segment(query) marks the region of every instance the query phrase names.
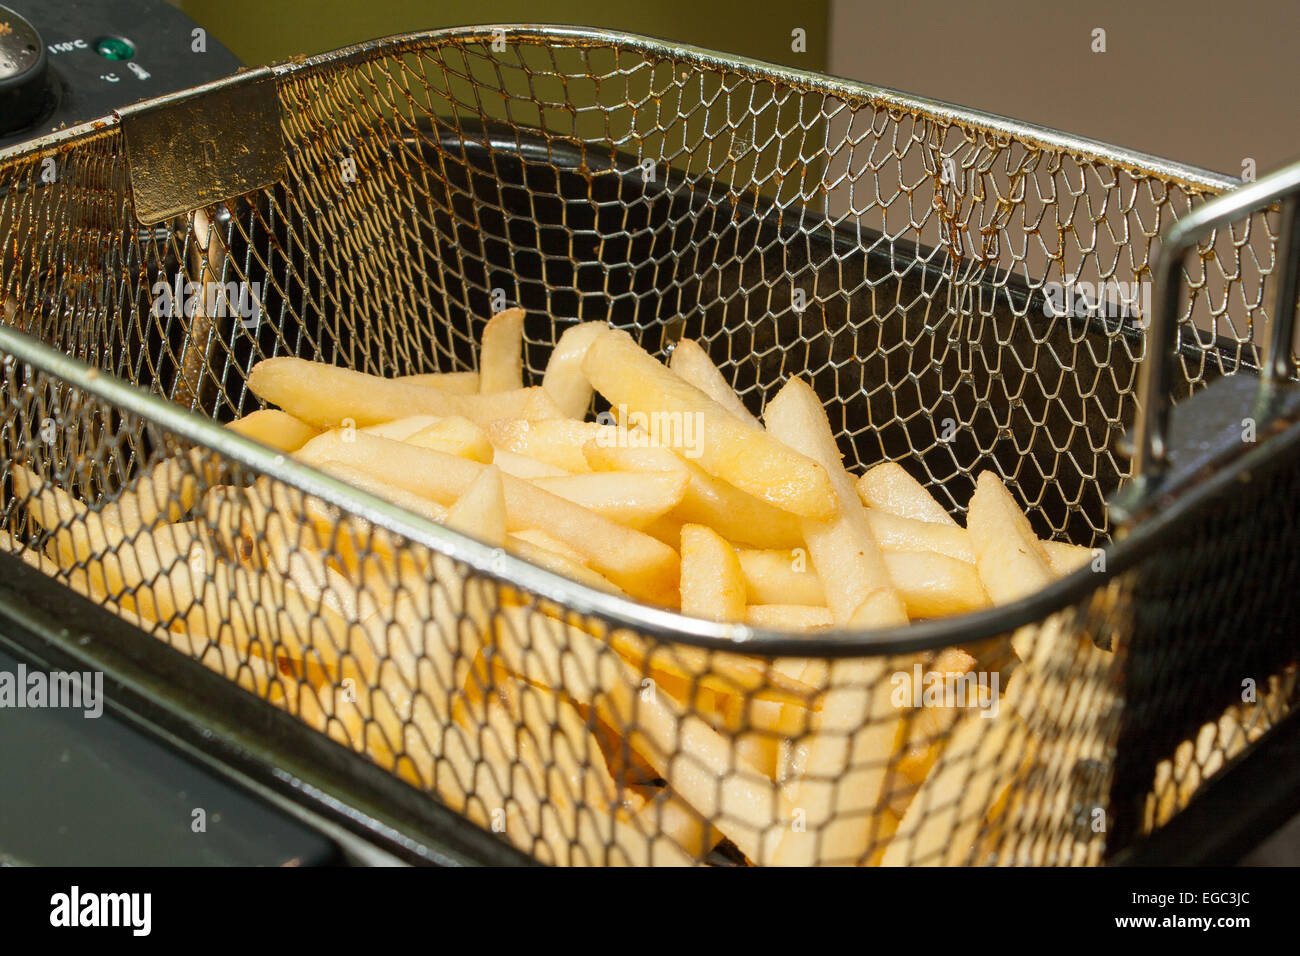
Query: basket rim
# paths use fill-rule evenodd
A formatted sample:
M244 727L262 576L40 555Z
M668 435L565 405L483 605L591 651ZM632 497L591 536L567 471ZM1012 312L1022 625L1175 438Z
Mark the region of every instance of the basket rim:
M850 97L881 107L948 121L982 133L1013 138L1024 145L1066 153L1200 191L1218 193L1241 186L1242 180L1230 175L1028 121L862 81L637 33L571 24L520 22L465 25L389 35L309 56L290 59L270 66L277 78L316 73L326 68L368 60L376 54L414 52L437 41L471 42L492 39L493 31L506 30L508 40L551 41L573 46L597 44L631 50L710 69L722 69L800 89Z
M245 69L214 81L136 103L91 120L0 149L0 166L15 159L64 148L78 141L113 134L124 113L139 114L210 89L272 75L278 81L316 74L332 67L366 61L376 56L414 52L444 41L468 42L492 39L494 31L505 30L517 40L560 42L570 46L589 44L623 48L712 69L724 69L805 90L856 98L880 107L951 122L980 133L1009 137L1027 146L1064 153L1119 168L1144 178L1156 178L1185 189L1217 194L1243 185L1237 177L1043 125L883 86L641 34L580 25L520 22L465 25L388 35L308 56L297 56L265 66Z

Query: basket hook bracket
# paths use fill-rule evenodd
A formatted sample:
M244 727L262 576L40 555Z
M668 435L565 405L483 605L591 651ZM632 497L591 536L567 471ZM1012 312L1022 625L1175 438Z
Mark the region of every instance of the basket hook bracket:
M286 177L287 152L280 120L280 103L273 71L262 67L173 95L147 101L117 111L127 148L127 165L137 221L150 226L277 182Z

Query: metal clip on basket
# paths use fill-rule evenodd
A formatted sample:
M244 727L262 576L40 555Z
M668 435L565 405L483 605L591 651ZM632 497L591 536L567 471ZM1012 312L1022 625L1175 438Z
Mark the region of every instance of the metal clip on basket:
M222 742L239 772L418 858L597 863L771 862L860 863L1098 863L1136 844L1185 805L1197 784L1288 713L1294 701L1296 555L1300 555L1292 320L1296 296L1296 167L1252 186L1071 136L856 83L609 32L533 26L465 28L389 39L234 77L0 153L0 389L6 542L32 569L4 556L13 581L44 573L155 635L105 624L93 642L52 635L65 653L111 670L157 724L209 751ZM983 469L995 471L1027 508L1037 534L1099 549L1090 565L1013 604L888 631L798 634L693 620L566 580L312 469L218 425L260 407L245 381L258 359L289 354L385 375L471 368L481 325L502 297L526 308L526 373L538 376L558 335L576 320L606 319L660 353L685 334L702 342L753 412L790 374L803 374L827 404L849 466L900 460L956 513ZM982 672L1019 682L1006 720L953 709L865 710L861 726L817 728L845 741L833 772L806 771L801 807L758 765L797 757L820 699L798 688L874 696L947 647L964 647ZM186 282L252 290L251 315L204 298L186 303ZM1157 311L1111 306L1106 289L1143 285L1155 267ZM1006 638L1019 630L1049 649L1016 676ZM1254 337L1271 286L1278 296L1263 376ZM1137 418L1136 473L1112 448ZM1083 310L1050 307L1087 282L1095 294ZM490 635L491 654L462 654L464 632ZM367 614L367 587L393 597Z

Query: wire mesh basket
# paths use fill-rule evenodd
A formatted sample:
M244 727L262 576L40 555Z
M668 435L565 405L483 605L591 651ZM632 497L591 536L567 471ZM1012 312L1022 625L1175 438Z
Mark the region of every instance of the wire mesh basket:
M639 38L567 27L472 27L384 40L235 77L0 153L0 275L5 543L9 551L158 638L157 655L185 654L380 766L545 863L1095 864L1136 843L1187 804L1197 786L1289 712L1295 700L1292 575L1300 552L1290 338L1269 352L1256 343L1273 295L1294 306L1282 264L1295 219L1264 192L1234 207L1168 254L1170 375L1151 374L1148 290L1162 231L1194 216L1235 181L1042 129L863 85ZM525 372L537 380L560 333L580 320L608 321L660 355L685 335L703 344L752 413L796 373L824 400L847 466L899 460L953 513L962 514L981 470L995 472L1025 507L1037 536L1095 549L1084 566L1015 603L892 629L805 633L693 619L629 598L577 583L219 426L261 407L247 380L259 359L292 355L385 376L472 369L484 320L507 303L525 308ZM993 694L975 709L922 699L919 681L948 667L956 651ZM1252 436L1197 459L1175 453L1208 417ZM1153 446L1141 482L1115 447L1142 407L1152 410L1137 434ZM1243 408L1213 393L1232 380ZM1164 396L1176 401L1165 438Z

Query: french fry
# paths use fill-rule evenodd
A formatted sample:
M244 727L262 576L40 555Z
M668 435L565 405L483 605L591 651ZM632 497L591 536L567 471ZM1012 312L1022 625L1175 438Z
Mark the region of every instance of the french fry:
M632 822L635 828L644 833L651 835L659 834L680 848L693 859L702 860L722 838L721 834L704 818L670 788L665 788L653 799L648 801L634 816Z
M487 464L493 463L494 453L485 430L474 422L459 416L452 416L440 420L410 435L405 441L419 447L431 448L461 457Z
M506 548L512 553L539 566L596 589L623 596L623 591L606 578L582 563L582 556L577 554L577 561L568 555L577 553L559 541L562 551L535 544L521 535L529 533L525 530L509 536Z
M1044 539L1041 543L1051 569L1056 576L1063 577L1091 563L1095 557L1094 549L1065 542Z
M570 418L581 419L586 413L592 402L593 390L582 369L583 360L591 343L606 325L598 322L590 322L572 326L564 331L556 343L544 372L542 386L561 410Z
M545 532L534 529L524 529L514 533L511 537L511 544L523 542L534 547L544 549L552 552L575 564L584 564L584 559L581 554L567 545Z
M884 552L932 552L971 564L975 563L975 551L967 531L960 527L902 517L883 511L867 508L867 515L870 526ZM1093 559L1093 550L1082 546L1051 540L1040 540L1041 545L1053 572L1058 577L1070 573Z
M693 339L682 339L676 343L669 360L669 368L685 381L702 391L739 420L758 430L762 427L754 416L749 412L702 347Z
M323 459L314 463L316 467L360 489L438 523L446 520L448 509L426 497L407 491L403 488L386 482L366 470L332 459ZM324 517L327 528L332 520L333 515Z
M685 474L660 472L603 472L531 479L531 483L536 487L585 508L593 513L630 528L641 530L673 509L682 499L689 481Z
M456 372L424 373L398 376L394 380L408 384L430 386L448 394L470 395L479 393L479 373L475 371L460 371Z
M747 624L757 627L794 630L815 630L831 628L834 624L834 619L829 609L823 606L769 603L771 604L751 604L746 609L744 619Z
M284 452L295 451L318 434L319 430L300 421L287 413L274 409L262 409L225 425L227 429L261 442Z
M446 521L447 525L490 545L503 548L506 543L506 507L501 472L492 465L482 470L462 496L450 508Z
M805 826L771 831L767 845L771 861L778 864L808 865L835 859L857 862L867 854L879 825L877 818L889 758L900 730L898 716L890 705L884 658L836 661L830 666L829 684L800 775L787 785L787 801L806 812ZM830 521L805 518L800 524L835 622L865 627L906 624L907 614L867 522L866 514L843 463L826 415L810 386L793 377L768 404L765 414L768 432L823 466L838 500L838 516Z
M868 508L866 512L868 524L881 549L885 551L930 551L972 564L975 564L975 552L968 533L963 528L896 516L889 513Z
M719 695L785 704L801 709L811 709L816 693L815 688L761 660L721 651L711 651L687 645L647 645L645 641L632 633L619 629L609 635L609 643L628 663L642 672L647 672L665 684L674 683L684 688L697 687Z
M930 618L962 613L987 606L988 601L974 566L933 552L899 552L883 551L884 562L911 618ZM744 573L748 602L759 605L826 605L819 577L797 556L785 550L742 550L738 556Z
M688 384L641 349L626 333L604 330L590 346L583 363L584 372L597 390L612 403L627 410L625 425L636 426L639 416L651 421L667 418L679 427L657 428L661 442L665 436L679 454L699 454L695 461L703 470L769 503L798 515L825 519L833 517L837 510L835 495L824 470L819 465L755 428L746 426L701 391ZM686 429L691 428L699 439L696 444L688 440Z
M941 504L931 495L929 491L896 462L886 462L873 467L857 480L856 488L862 502L867 507L900 517L952 526L956 526L956 522Z
M668 540L675 541L680 537L680 525L691 523L711 527L729 541L761 548L794 548L803 544L797 517L710 475L693 463L660 446L628 447L592 441L583 446L584 456L595 471L656 471L684 473L690 480L681 500L669 515L673 522L670 531L665 532Z
M522 369L522 350L524 310L516 307L505 310L492 316L486 324L481 337L479 360L479 393L494 393L516 391L523 388Z
M976 565L986 592L994 604L1009 603L1047 586L1055 577L1043 548L1020 508L1003 484L992 472L984 471L979 475L968 513L968 529L977 559ZM1060 630L1055 627L1025 627L1017 631L1011 638L1013 649L1022 660L1029 660L1031 654L1046 653L1046 646Z
M843 462L824 411L812 388L797 378L790 379L769 403L765 412L768 432L822 467L838 500L837 516L830 520L804 518L800 527L826 597L826 603L839 623L848 623L869 596L886 603L894 585ZM895 608L884 616L892 621L906 624L907 614L900 598Z
M497 465L503 473L518 478L530 479L544 477L558 477L570 474L566 470L526 456L495 448L492 462Z
M770 549L764 550L738 549L738 557L744 577L747 602L751 605L801 605L826 607L825 595L816 572L808 564L806 556L784 549Z
M745 581L736 552L728 543L709 528L699 525L684 525L681 534L681 610L683 614L718 621L739 621L744 619L746 602Z
M600 642L577 625L518 607L505 607L498 616L496 646L504 665L515 675L568 694L580 703L588 704L609 675L595 676L600 666L609 666ZM712 652L687 645L648 645L643 638L620 628L606 636L611 649L638 672L658 677L664 676L726 695L742 695L807 708L815 695L815 688L781 673L763 661L723 652ZM582 630L585 637L572 635L574 630Z
M943 555L926 552L885 552L884 559L891 578L895 583L909 616L916 618L936 618L969 612L988 606L989 602L976 569L972 565Z
M544 530L585 556L591 567L634 597L671 606L677 603L679 560L675 551L653 538L624 527L520 479L503 475L509 531L531 528ZM312 441L297 454L309 463L333 459L346 462L406 490L447 504L465 492L485 465L429 449L422 449L358 432L349 443L338 432L329 432Z
M199 486L192 462L185 464L175 458L169 458L158 463L124 490L115 500L104 503L98 510L104 519L116 521L127 535L144 528L149 528L160 522L178 522L193 506L197 498Z
M764 774L732 749L728 742L700 717L686 711L655 685L637 685L633 674L625 670L621 679L602 689L595 706L609 725L617 729L695 811L715 824L749 859L761 863L763 836L776 820L791 819L794 813Z
M254 394L300 420L320 429L337 428L350 421L358 428L380 424L416 414L428 414L440 417L462 413L461 396L452 396L432 388L383 378L329 365L291 357L263 359L250 372L247 385Z
M992 719L970 710L958 720L930 773L913 798L882 858L882 866L923 865L958 865L966 862L986 816L1008 785L1028 742L1028 732L1011 707L1005 707ZM1013 687L1009 684L1005 696L1011 695Z
M367 426L361 429L368 434L396 441L405 441L412 436L437 423L444 420L443 416L424 414L418 414Z
M584 445L605 433L617 433L613 426L567 419L555 419L533 422L522 419L505 419L492 423L487 430L488 438L495 447L547 463L570 473L591 471L583 451Z
M953 704L925 706L913 710L909 724L905 743L894 768L910 782L918 785L924 781L933 764L950 728L963 713L963 709ZM948 647L936 654L926 667L928 673L961 675L970 672L977 664L977 660L962 648ZM905 690L907 698L913 697L910 677ZM906 809L905 803L900 809L900 817Z
M358 429L422 413L442 417L458 415L484 425L501 418L562 418L562 414L541 388L527 388L469 396L444 393L432 387L394 380L291 357L278 357L261 361L251 370L247 385L257 396L310 425L323 429L343 427L349 422Z

